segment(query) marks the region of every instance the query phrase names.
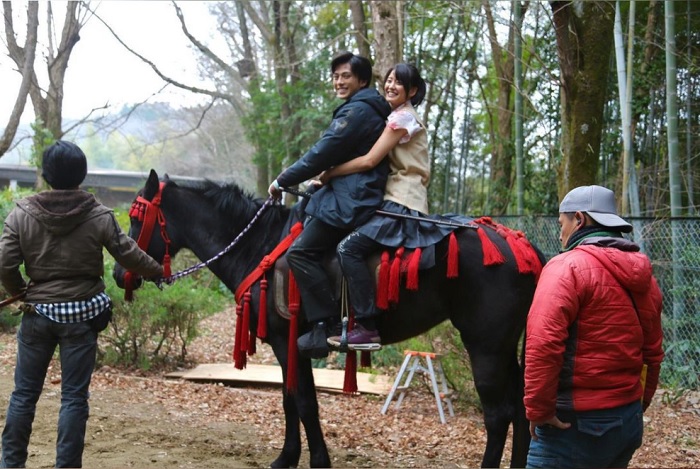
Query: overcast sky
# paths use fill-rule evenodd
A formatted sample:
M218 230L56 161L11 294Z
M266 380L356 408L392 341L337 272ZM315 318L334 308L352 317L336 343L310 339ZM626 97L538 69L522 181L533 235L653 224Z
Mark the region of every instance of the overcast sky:
M63 118L77 118L85 115L92 109L108 104L117 110L124 104L144 101L163 86L164 82L144 63L124 49L97 18L91 18L81 32L81 38L73 50L66 73ZM158 65L164 72L186 83L198 84L196 62L181 29L172 4L165 1L105 1L92 3L97 12L130 47ZM0 129L6 125L14 103L21 78L7 55L4 26L0 24L2 39L0 46ZM208 12L208 2L178 2L182 9L189 29L197 37L206 42L214 41L215 20ZM152 100L169 101L175 104L187 104L187 93L173 90ZM26 27L25 13L15 20L15 29L19 35L18 42L23 46ZM37 49L36 69L39 73L47 68L42 62L46 50L40 45ZM34 120L29 98L21 122L26 123ZM46 3L41 2L39 32L47 30L44 21ZM26 2L12 2L15 13L26 10ZM63 13L58 7L54 7L59 21L59 28L62 23Z

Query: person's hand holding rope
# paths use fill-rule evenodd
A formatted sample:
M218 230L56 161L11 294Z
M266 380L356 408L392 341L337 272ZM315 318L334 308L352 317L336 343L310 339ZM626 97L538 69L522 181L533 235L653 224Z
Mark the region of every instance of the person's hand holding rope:
M278 200L281 199L283 191L276 179L273 181L268 189L268 193L274 200Z

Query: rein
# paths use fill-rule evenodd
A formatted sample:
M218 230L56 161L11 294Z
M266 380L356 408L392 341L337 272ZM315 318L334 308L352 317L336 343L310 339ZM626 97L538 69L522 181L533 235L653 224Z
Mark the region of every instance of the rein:
M228 253L252 227L262 214L275 200L270 196L264 203L248 224L236 237L232 242L221 251L205 262L201 262L191 267L178 272L172 275L160 279L156 282L159 287L164 283L171 284L176 280L191 274L203 268L207 267L212 263Z
M160 206L162 197L162 193L165 183L161 181L158 191L151 201L139 196L134 200L128 216L137 218L143 225L137 241L138 245L142 250L146 251L150 243L156 220L160 226L161 237L165 243L165 255L163 259L164 276L154 281L161 290L164 283L170 285L176 280L182 278L208 266L229 252L250 229L268 207L275 201L270 196L257 212L249 223L228 246L208 260L200 263L171 275L171 264L169 252L170 242L166 229L166 219ZM134 287L137 277L134 272L128 271L125 275L125 301L132 301Z

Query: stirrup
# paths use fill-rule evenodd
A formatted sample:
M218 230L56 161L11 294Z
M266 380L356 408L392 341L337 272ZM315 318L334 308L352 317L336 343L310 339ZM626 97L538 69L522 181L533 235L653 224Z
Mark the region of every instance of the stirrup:
M383 346L379 343L354 344L347 344L346 342L346 347L351 351L367 351L371 352L380 350Z
M342 320L342 324L340 344L337 348L338 351L342 353L346 353L349 351L348 340L348 316L343 316Z

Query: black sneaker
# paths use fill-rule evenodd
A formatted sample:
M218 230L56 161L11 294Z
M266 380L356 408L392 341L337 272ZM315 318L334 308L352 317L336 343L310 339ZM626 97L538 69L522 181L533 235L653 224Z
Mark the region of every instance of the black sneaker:
M327 343L327 339L329 335L328 326L326 322L317 322L311 331L304 334L297 339L297 344L300 355L309 358L315 359L324 358L329 355L329 348Z

